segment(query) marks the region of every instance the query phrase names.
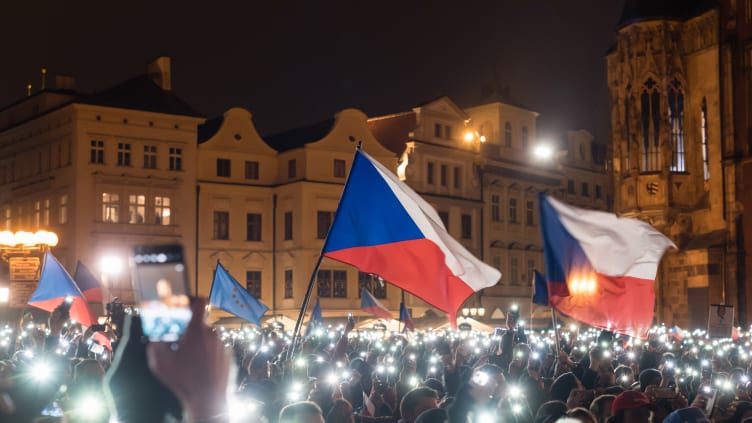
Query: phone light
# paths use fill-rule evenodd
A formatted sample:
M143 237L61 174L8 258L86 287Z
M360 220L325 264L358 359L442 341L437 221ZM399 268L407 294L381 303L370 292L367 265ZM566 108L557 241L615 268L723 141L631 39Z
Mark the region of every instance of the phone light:
M106 411L101 398L98 398L93 395L85 395L77 401L76 410L78 416L84 420L99 420Z
M521 390L518 386L512 385L509 389L509 393L510 397L515 398L517 398L521 396L522 395L522 391Z
M476 373L473 378L473 382L479 386L485 386L488 382L490 378L488 374L484 372L476 372Z
M513 404L512 407L512 412L515 414L520 414L522 411L522 406L519 404Z
M51 368L48 363L42 361L39 362L34 364L31 370L31 375L34 380L38 382L45 382L50 378L51 374Z
M492 414L488 413L482 413L477 416L477 423L492 423L496 422L496 420Z

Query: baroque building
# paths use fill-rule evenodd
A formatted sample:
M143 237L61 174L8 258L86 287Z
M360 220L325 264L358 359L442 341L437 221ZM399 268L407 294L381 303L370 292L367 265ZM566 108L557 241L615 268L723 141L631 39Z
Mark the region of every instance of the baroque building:
M688 327L706 327L709 305L722 303L736 305L741 321L749 321L750 308L745 295L744 259L739 237L739 191L735 187L739 176L737 166L728 156L733 143L732 114L725 91L729 86L727 56L719 36L719 9L716 1L672 1L660 2L627 0L616 35L616 44L607 57L608 80L611 99L613 155L611 174L614 188L614 209L617 214L645 220L670 237L680 249L665 254L656 283L656 316L658 321Z

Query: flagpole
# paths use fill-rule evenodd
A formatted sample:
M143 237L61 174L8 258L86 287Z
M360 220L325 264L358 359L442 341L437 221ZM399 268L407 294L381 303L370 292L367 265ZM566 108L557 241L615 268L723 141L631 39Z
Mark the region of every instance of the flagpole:
M551 306L552 320L553 328L555 340L555 355L557 360L560 353L560 344L559 335L557 327L557 321L556 310L552 307Z
M316 264L311 275L304 299L303 300L297 321L295 327L290 347L285 358L285 362L287 362L293 358L296 343L299 337L299 333L301 328L303 319L309 304L313 289L320 266L323 259L325 250L329 239L329 234L333 225L337 218L339 206L329 227ZM356 147L356 152L355 157L357 157L357 152L362 148L362 141L359 141ZM343 195L347 186L351 172L350 172L344 185L342 195ZM353 166L355 162L353 159Z

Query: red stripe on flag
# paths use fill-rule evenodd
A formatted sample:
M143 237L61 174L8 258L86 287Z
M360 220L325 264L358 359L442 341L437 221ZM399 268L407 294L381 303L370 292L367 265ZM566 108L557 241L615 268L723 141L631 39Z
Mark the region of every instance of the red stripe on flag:
M362 272L377 274L394 285L422 299L438 309L447 313L455 313L466 299L475 291L460 278L453 275L450 269L446 266L444 254L435 243L427 239L418 239L409 241L366 247L358 247L328 252L325 256L358 267ZM450 322L454 322L457 316L449 316Z

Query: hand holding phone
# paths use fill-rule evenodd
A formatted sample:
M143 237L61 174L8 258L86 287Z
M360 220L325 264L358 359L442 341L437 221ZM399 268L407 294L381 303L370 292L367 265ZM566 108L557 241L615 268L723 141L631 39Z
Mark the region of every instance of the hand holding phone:
M176 342L184 331L192 315L189 305L187 276L184 262L182 245L145 245L134 247L132 261L134 289L137 295L138 302L144 335L152 341Z

